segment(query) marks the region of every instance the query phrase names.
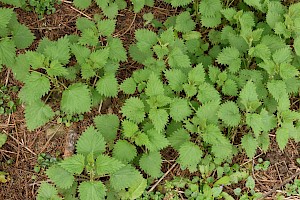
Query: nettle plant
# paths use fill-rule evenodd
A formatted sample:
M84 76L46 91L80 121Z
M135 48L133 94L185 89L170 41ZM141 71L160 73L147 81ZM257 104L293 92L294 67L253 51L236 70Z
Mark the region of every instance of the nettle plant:
M3 67L3 65L10 67L14 65L16 56L16 52L17 48L20 49L24 49L30 46L35 38L33 34L31 32L25 25L21 24L18 22L16 14L14 13L12 9L4 8L0 8L0 20L1 18L0 25L0 71Z
M46 172L47 175L56 187L46 182L42 183L38 191L37 200L48 199L61 199L62 195L66 199L77 199L78 194L80 200L93 200L109 199L135 199L143 193L147 185L147 182L142 175L130 162L136 155L136 151L133 155L132 150L136 148L125 141L119 140L113 147L112 154L106 151L109 147L106 143L109 139L108 135L113 138L115 138L119 125L119 121L117 115L102 115L95 118L96 129L92 126L88 127L82 134L78 140L76 146L76 154L50 167ZM110 124L103 124L103 122L110 122Z
M126 52L120 39L111 36L115 28L115 20L97 20L96 22L83 18L78 18L76 25L81 32L81 36L66 36L55 41L51 41L45 38L41 41L36 51L28 51L24 54L18 56L15 64L12 68L16 78L25 83L19 94L20 98L25 105L25 118L28 129L32 130L41 126L53 119L55 115L65 116L70 120L73 116L85 113L90 111L92 106L99 104L104 98L117 96L118 90L118 84L115 73L119 66L119 62L127 59ZM60 108L54 112L50 106L53 101L60 102Z
M276 131L276 139L282 151L290 138L299 141L299 126L300 112L291 110L290 97L299 95L299 62L297 42L298 34L295 28L299 15L296 11L300 7L299 3L286 8L278 2L271 1L267 4L269 13L277 6L281 7L285 12L281 15L291 20L291 35L294 39L294 48L290 47L291 38L285 40L271 26L270 22L263 17L255 16L253 12L243 10L237 11L232 8L223 8L221 1L216 0L211 3L216 6L209 7L208 1L201 1L199 8L204 27L216 27L222 24L221 31L212 28L208 35L209 42L202 40L199 32L193 31L196 25L188 12L184 12L177 16L169 18L165 23L166 29L158 35L151 31L143 29L137 30L135 35L137 43L131 46L129 51L133 59L145 66L142 70L135 71L132 76L124 81L120 86L124 93L133 96L126 100L122 108L124 136L138 146L145 146L147 151L156 152L170 145L180 153L177 161L183 168L187 168L192 172L197 171L197 167L205 153L211 153L219 163L231 158L238 149L232 145L230 139L234 140L236 133L241 130L244 134L241 140L241 146L251 159L255 154L258 147L267 152L269 145L269 131ZM218 23L212 19L217 17L218 13L222 14ZM210 16L210 20L204 20L203 16ZM155 146L151 144L156 139ZM250 8L245 5L245 9Z
M127 4L125 0L95 0L95 3L100 7L103 12L103 14L107 17L111 19L116 17L118 13L118 11L126 8L127 6ZM130 0L130 1L134 7L133 10L137 13L141 11L144 7L144 6L148 6L152 7L154 4L154 0ZM92 0L75 0L73 1L75 6L80 9L86 9L92 4Z

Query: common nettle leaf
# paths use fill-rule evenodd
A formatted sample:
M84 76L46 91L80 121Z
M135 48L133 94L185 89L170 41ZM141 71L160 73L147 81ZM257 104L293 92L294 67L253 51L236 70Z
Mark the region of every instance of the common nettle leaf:
M105 151L105 148L106 144L104 139L100 132L96 130L93 126L90 126L84 131L78 140L76 144L76 150L78 154L81 154L85 156L89 155L91 153L96 157Z
M66 189L70 188L75 180L74 176L63 168L57 165L52 165L46 172L47 175L59 188Z
M90 49L87 48L87 47L77 44L72 44L71 47L71 52L75 55L77 62L81 65L83 65L89 57L89 56L91 53Z
M123 115L124 116L133 121L137 123L139 123L143 121L145 117L145 107L143 101L142 102L139 98L133 97L131 97L125 101L125 103L122 108L121 111Z
M38 190L37 199L38 200L44 200L48 199L57 200L61 200L62 198L58 196L58 192L56 188L52 185L46 182L42 182Z
M52 43L54 44L46 47L45 46L44 54L52 60L57 60L62 64L66 64L68 63L71 56L70 55L70 43L67 37L63 37Z
M112 142L116 137L120 122L118 116L113 114L107 114L105 115L100 115L95 117L94 120L95 125L97 129L102 135L107 142Z
M188 168L190 172L194 172L197 170L197 166L200 162L202 158L203 153L201 149L195 144L191 142L185 142L184 145L183 143L179 149L179 156L177 160L177 161L181 166L183 169Z
M180 148L183 143L184 145L184 143L189 141L191 137L190 136L190 135L185 129L181 128L179 129L178 130L173 132L168 138L168 140L169 140L172 147L178 151Z
M127 56L125 48L123 46L122 41L118 38L108 37L107 42L108 40L108 46L110 50L109 54L109 58L115 61L121 61L123 62L127 60Z
M91 106L91 102L90 91L86 84L80 83L75 83L71 85L64 91L63 92L61 102L61 110L68 114L78 114L90 111Z
M127 163L131 161L136 157L137 153L137 151L134 145L131 144L125 140L118 140L114 146L113 152L113 157L125 163ZM127 153L124 153L125 152Z
M94 63L93 67L96 68L103 68L107 63L109 55L109 48L103 48L105 49L100 49L95 51L90 54L90 60Z
M96 88L99 93L100 94L106 97L115 97L117 95L118 91L118 83L116 77L115 78L114 74L108 74L106 75L105 75L99 79L96 85Z
M288 95L286 91L286 87L285 83L281 80L272 80L267 83L267 87L269 91L274 98L274 99L278 101L279 99L283 97L287 97Z
M152 122L154 126L157 131L162 131L166 125L168 121L169 117L169 116L166 110L164 109L150 109L149 114L149 118Z
M64 67L59 61L55 60L51 62L50 65L46 70L49 76L55 77L60 76L67 76L69 73L67 69L67 68Z
M191 3L193 1L191 0L170 0L171 5L174 7L186 6L187 5Z
M83 63L81 66L81 75L83 79L89 79L95 76L96 74L96 73L90 64L86 63Z
M217 99L216 101L210 101L206 103L203 103L198 109L196 113L197 117L202 121L207 123L216 124L218 123L218 118L217 114L219 109L220 103Z
M245 149L246 153L249 158L253 158L255 156L258 145L258 143L256 139L249 133L249 134L243 136L243 138L241 140L241 144L244 149Z
M195 85L199 85L205 81L205 72L203 66L203 64L201 63L199 64L191 70L190 71L188 74L188 80L192 83L197 84Z
M176 17L176 23L174 28L178 31L184 33L194 30L194 29L196 25L197 24L193 21L189 12L185 11L186 12L183 12Z
M185 119L192 114L192 111L189 105L187 100L186 99L178 98L174 98L171 103L170 106L170 118L171 116L173 120L177 121L181 121Z
M139 127L137 126L138 125L128 120L123 120L122 124L123 132L122 132L125 137L130 138L136 133L139 131Z
M183 85L186 81L187 83L187 77L181 70L177 69L168 69L170 70L166 70L164 73L167 79L168 79L169 85L173 91L178 92L182 90L183 89Z
M76 21L76 26L78 29L78 30L82 31L86 29L90 29L92 30L96 29L96 26L94 22L85 17L78 17Z
M152 73L149 78L147 86L145 90L145 94L150 97L153 96L160 95L164 95L164 89L163 84L159 78L153 73Z
M232 101L228 101L224 103L220 106L220 108L218 112L218 116L227 126L231 126L233 127L238 126L241 120L241 117L238 106L233 102Z
M300 36L299 36L295 38L294 41L294 49L297 55L300 56Z
M85 166L85 158L84 156L80 154L75 154L77 155L74 155L65 159L59 163L59 166L63 168L67 171L73 174L81 174Z
M220 101L220 95L218 91L210 84L206 82L205 82L199 86L197 98L201 103L206 103L212 101Z
M146 132L146 133L148 137L150 144L145 146L151 151L158 151L166 147L170 144L166 137L165 137L164 133L162 133L154 129L151 129Z
M12 27L12 38L17 48L21 49L29 47L32 43L34 41L35 37L31 31L26 26L21 24L17 24Z
M237 49L233 47L226 47L228 48L224 48L220 54L218 55L217 59L218 63L222 64L227 65L230 67L228 68L230 72L235 73L240 69L241 63L241 59L239 57L239 53L238 49Z
M131 77L126 79L120 84L120 89L126 94L134 94L136 90L137 86L137 85L133 78Z
M78 44L85 45L93 46L95 47L99 43L99 39L97 33L96 35L95 31L89 28L90 29L84 29L81 34L81 36L78 41L80 43Z
M15 59L15 55L16 47L13 41L8 39L9 38L2 38L0 42L0 65L4 65L11 66L14 64Z
M260 105L261 103L259 102L256 90L256 86L255 85L252 81L248 81L241 91L240 92L240 96L241 102L248 110L253 111L257 109Z
M81 200L101 200L105 198L106 194L106 190L107 190L103 183L100 181L85 181L81 183L80 184L78 188L79 195Z
M2 29L6 28L13 14L13 10L11 9L4 8L0 8L0 28Z
M116 20L106 19L108 20L101 20L97 22L97 26L98 30L99 31L101 35L105 36L109 36L112 35L115 30L116 22Z
M143 181L143 178L141 174L135 168L130 165L126 165L119 170L113 174L112 174L110 179L111 185L115 190L119 191L126 188L129 188L138 182Z
M276 140L280 149L281 150L283 151L287 144L290 137L291 134L292 136L294 131L295 132L296 130L293 125L292 123L284 123L277 129L276 134Z
M286 48L282 48L277 50L273 53L272 57L275 63L279 64L286 63L290 63L292 60L292 56L291 49L288 47L284 47Z
M177 47L173 49L169 55L169 57L168 64L173 68L187 68L191 67L191 62L188 56L184 54L180 48Z
M162 173L161 171L161 167L162 161L160 152L151 152L147 153L144 153L140 159L139 162L141 169L145 171L147 174L154 178L158 178Z
M213 17L217 14L216 13L220 12L221 8L222 10L222 5L220 0L202 0L199 5L199 10L201 14L205 16Z
M25 118L27 127L29 130L33 130L43 125L48 122L53 118L55 114L51 108L51 107L47 105L43 102L40 100L38 100L26 105L25 112Z
M75 6L76 7L80 9L85 9L89 7L91 3L91 0L74 0L73 2Z
M125 166L122 162L118 160L107 155L99 155L96 160L96 170L97 174L101 176L101 175L110 174L117 172L120 169Z
M24 87L22 87L21 92L20 90L19 96L22 101L26 103L31 103L37 101L43 96L50 91L50 82L48 78L37 72L32 72L26 79L24 83L25 83Z

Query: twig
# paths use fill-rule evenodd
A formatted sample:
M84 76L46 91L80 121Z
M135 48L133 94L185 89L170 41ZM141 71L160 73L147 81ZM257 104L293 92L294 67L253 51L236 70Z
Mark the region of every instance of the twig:
M36 153L35 153L30 149L18 140L11 135L10 134L6 134L10 137L20 145L31 153L36 156Z
M120 37L124 35L129 31L130 31L131 28L135 21L137 14L135 14L133 19L130 25L126 30L126 31L121 34L117 33L113 36L115 37Z
M273 189L263 195L259 200L263 200L264 199L273 193L277 191L276 190L282 187L291 181L295 178L300 175L300 169L298 172L293 175L289 178L285 180L280 184L274 187L273 188Z
M260 154L256 156L250 160L249 160L246 162L240 165L243 166L249 163L262 155L264 153L260 153Z
M167 172L149 189L151 190L148 190L148 193L152 192L163 179L168 175L177 164L176 161Z
M73 4L73 2L65 0L59 0L63 3Z
M59 126L55 131L49 138L39 153L40 154L45 150L52 139L56 134L61 127L62 125L61 123Z
M86 14L81 11L77 9L72 6L70 6L70 8L81 14L89 19L93 20L92 19L92 18Z

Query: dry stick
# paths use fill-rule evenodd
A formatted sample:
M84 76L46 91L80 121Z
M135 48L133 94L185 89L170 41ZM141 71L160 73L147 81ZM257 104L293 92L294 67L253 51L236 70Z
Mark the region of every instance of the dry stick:
M177 164L178 163L174 163L171 167L158 181L152 186L150 190L148 190L148 193L152 192L161 181L166 177Z
M251 159L246 162L240 165L243 166L249 163L262 155L264 153L260 153L260 154Z
M89 19L93 19L92 18L88 16L88 15L77 9L72 6L70 6L70 8L81 14Z
M264 199L273 193L277 191L276 190L280 188L288 183L298 176L300 175L300 171L299 171L293 175L289 178L284 181L280 184L276 186L271 190L263 195L264 196L259 199L259 200L263 200Z
M30 149L22 143L12 136L13 135L8 134L6 134L10 137L20 145L31 153L36 156L36 153L35 153Z
M45 144L39 153L40 154L45 150L52 139L56 134L61 127L62 125L61 123L59 126L55 131L50 137Z
M129 31L130 31L130 30L134 23L136 18L137 14L135 14L133 19L129 27L128 27L126 31L121 34L117 33L114 35L112 36L116 37L120 37L124 35Z

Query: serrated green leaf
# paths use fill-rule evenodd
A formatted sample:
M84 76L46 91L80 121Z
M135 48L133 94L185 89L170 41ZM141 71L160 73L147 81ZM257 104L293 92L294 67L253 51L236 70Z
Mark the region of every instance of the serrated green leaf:
M93 67L96 68L103 68L107 63L109 55L109 48L103 48L105 49L100 49L95 51L90 54L90 60L94 63Z
M174 98L171 103L170 106L170 116L171 116L173 120L177 121L181 121L185 119L192 114L192 111L189 105L187 100L185 99L178 98Z
M76 7L83 10L84 9L88 8L91 4L91 0L74 0L73 2L75 6Z
M150 152L142 155L139 162L141 169L143 170L149 175L154 178L158 178L162 173L161 171L161 167L162 161L161 156L159 152Z
M14 26L13 27L12 32L13 40L17 48L21 49L29 47L32 43L34 41L35 37L31 31L24 25L23 24L19 24Z
M61 167L57 165L54 165L47 169L46 173L49 178L59 187L63 189L67 189L71 187L75 179L72 174L67 171Z
M85 17L78 17L76 21L76 26L81 32L85 30L85 29L89 29L94 30L96 27L94 22Z
M241 144L244 149L245 149L246 153L249 158L253 158L255 156L258 145L258 143L256 139L250 134L247 134L246 136L245 134L241 140Z
M287 97L288 95L286 91L286 86L284 82L280 80L272 80L267 83L267 87L270 93L271 93L275 100L279 101L280 98Z
M13 10L12 9L4 8L0 8L0 27L1 29L6 28L13 14Z
M107 190L104 184L100 181L85 181L79 184L78 190L80 198L80 200L100 200L105 199L106 194L106 190Z
M56 60L60 62L61 64L65 64L69 63L70 55L70 43L67 37L64 37L59 39L50 46L46 46L45 49L44 54L50 58L52 60Z
M12 66L14 63L16 55L16 49L15 45L13 41L8 39L9 38L2 38L0 42L0 66L3 65Z
M126 94L134 94L136 90L137 85L136 83L132 77L125 79L121 85L120 83L120 89Z
M220 54L219 54L217 58L217 62L221 64L228 65L229 67L229 71L233 73L235 73L240 69L241 63L241 59L239 57L239 53L238 49L237 49L233 47L226 47L228 48L224 48Z
M220 95L219 93L212 85L205 82L199 86L199 90L198 92L197 99L202 103L206 103L212 101L220 101Z
M180 48L177 47L173 49L169 55L169 57L168 64L173 68L187 68L191 67L191 62L188 56L184 54Z
M59 163L59 166L63 168L67 171L73 174L78 174L78 175L82 173L85 166L85 157L83 155L79 154L76 154L72 156L65 159Z
M177 92L181 91L183 88L182 84L183 85L186 81L187 83L187 78L186 76L181 70L177 69L169 69L171 70L166 70L164 73L166 77L168 80L169 85L171 88L173 90Z
M144 104L140 99L135 97L130 97L132 98L127 99L121 110L122 114L129 119L137 123L139 123L143 121L145 117L145 108Z
M127 188L129 188L138 182L142 181L143 179L141 174L134 168L130 165L126 165L126 166L122 168L113 174L111 176L110 181L113 188L118 191Z
M125 48L123 46L122 42L119 38L115 38L109 37L108 40L108 46L110 49L109 58L110 58L115 61L121 61L123 62L127 60L127 56Z
M49 92L50 88L50 82L48 78L36 72L32 72L26 79L25 81L25 85L22 88L19 94L19 97L23 102L28 103L32 103L39 100L40 98Z
M289 47L284 47L286 48L283 48L276 50L272 56L273 59L275 63L279 64L286 63L290 63L292 60L292 55L291 51Z
M162 131L166 125L168 121L169 117L169 116L166 110L164 109L150 109L149 114L149 118L152 122L154 126L157 131Z
M185 33L186 33L190 31L194 30L194 29L196 25L196 24L192 19L189 12L185 11L187 12L183 12L176 17L175 31L176 30L180 32Z
M56 188L50 184L45 182L42 182L38 190L37 199L38 200L50 200L48 199L55 200L60 200L63 199L58 196L58 192Z
M218 112L218 117L228 126L234 127L238 126L241 120L241 117L238 106L233 102L232 101L228 101L224 103L220 106L220 108Z
M166 147L170 144L169 142L163 133L159 132L158 131L154 129L151 129L146 132L146 133L148 137L149 141L150 142L148 146L146 145L147 148L151 151L158 151Z
M114 74L109 74L100 78L96 85L96 88L99 93L100 94L106 97L115 97L117 95L118 91L118 83L116 77L115 78Z
M102 135L106 141L107 142L112 142L116 137L120 122L118 116L113 114L107 114L105 115L100 115L95 117L94 120L96 127Z
M164 91L163 84L159 78L153 73L152 73L149 78L148 82L147 87L145 90L145 94L150 97L153 96L160 95L164 95Z
M201 14L205 16L209 16L212 17L216 15L216 13L220 12L221 8L222 10L222 5L220 0L202 0L199 5L199 10Z
M60 63L58 62L60 61L55 60L51 62L49 68L46 69L49 76L55 77L58 76L67 76L69 74L67 68L66 68Z
M127 163L131 161L135 158L137 154L137 150L136 150L135 146L134 146L125 140L118 140L114 146L113 152L113 157L125 163ZM126 154L123 153L126 152Z
M179 129L178 130L173 132L168 138L168 140L169 140L172 147L178 151L180 148L183 143L184 145L184 143L189 141L191 137L190 136L189 134L185 129L181 128Z
M199 147L200 146L198 146L191 142L185 142L184 145L183 143L179 149L179 156L177 160L177 161L181 166L183 169L188 168L190 172L194 172L197 170L197 166L200 162L202 158L203 153Z
M82 83L75 83L71 85L67 88L67 89L63 91L61 102L61 110L68 114L77 114L84 113L90 111L91 106L91 102L90 91L86 85Z
M98 175L101 176L106 174L110 174L114 173L126 165L123 164L118 160L114 158L110 157L106 155L99 155L96 160L96 170Z
M93 126L90 126L84 131L78 140L76 144L76 150L78 154L81 154L85 156L89 155L91 153L96 157L105 151L106 144L104 139L100 132L96 130L95 129Z
M55 114L51 108L51 107L47 105L43 102L41 100L37 100L37 101L31 103L25 106L25 118L27 127L29 130L33 130L43 125L48 122L53 118Z
M283 127L279 127L276 132L276 140L280 149L281 150L283 151L286 146L288 142L289 136L289 128L286 126L281 126Z
M97 22L97 27L101 35L105 36L109 36L112 35L115 30L116 22L116 20L106 19L108 20L101 20Z

